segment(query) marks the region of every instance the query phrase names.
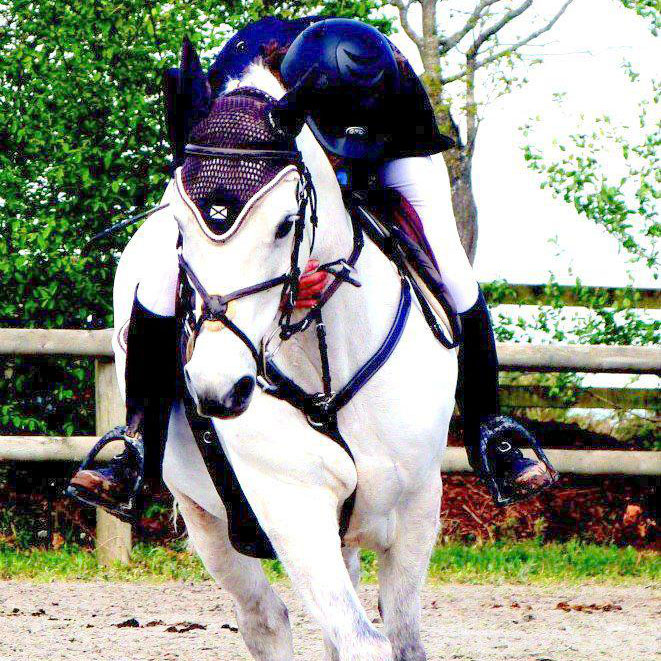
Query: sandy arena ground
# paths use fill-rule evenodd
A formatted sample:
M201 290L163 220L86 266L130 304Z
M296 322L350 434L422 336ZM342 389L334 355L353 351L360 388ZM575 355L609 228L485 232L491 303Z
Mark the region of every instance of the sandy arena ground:
M227 593L212 584L173 583L162 585L95 583L36 584L0 581L0 661L140 661L144 660L175 661L248 660ZM661 601L658 589L651 587L549 587L446 585L426 588L424 595L423 634L429 660L596 661L605 659L647 661L661 658L659 641ZM291 590L282 584L277 589L289 607L295 640L296 658L314 661L323 659L320 634ZM376 586L362 586L361 596L371 618L379 625ZM595 604L596 608L581 611L570 608ZM117 626L133 618L132 626Z

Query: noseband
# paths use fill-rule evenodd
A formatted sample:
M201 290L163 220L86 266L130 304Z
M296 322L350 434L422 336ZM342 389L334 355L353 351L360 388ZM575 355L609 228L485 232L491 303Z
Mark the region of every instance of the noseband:
M227 315L229 303L279 286L283 287L282 293L283 305L279 323L283 334L290 325L298 290L301 272L298 264L300 251L304 236L306 212L309 204L313 234L313 244L317 225L316 194L310 175L303 163L300 152L291 150L222 148L198 144L186 144L185 154L198 157L267 160L280 160L295 164L301 176L297 195L299 206L296 216L294 240L289 272L263 282L237 290L226 295L209 294L183 256L181 234L178 243L178 261L181 269L186 275L192 289L202 300L202 309L199 318L195 320L193 310L188 310L187 330L189 343L194 343L205 321L219 321L244 343L250 351L257 365L260 366L260 352L247 335Z

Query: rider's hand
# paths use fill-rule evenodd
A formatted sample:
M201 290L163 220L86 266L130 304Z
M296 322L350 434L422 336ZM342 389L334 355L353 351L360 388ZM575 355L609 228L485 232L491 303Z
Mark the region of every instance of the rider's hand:
M296 309L308 309L314 307L318 300L328 280L328 274L324 271L315 271L319 265L318 260L309 260L305 270L299 281L299 290L295 305Z

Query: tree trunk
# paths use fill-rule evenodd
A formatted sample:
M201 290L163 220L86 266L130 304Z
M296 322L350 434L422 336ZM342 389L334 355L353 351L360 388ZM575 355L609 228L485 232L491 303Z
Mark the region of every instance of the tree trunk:
M461 242L471 263L474 261L478 237L478 212L472 188L472 163L474 139L469 146L463 143L459 129L452 116L449 109L442 100L440 86L435 81L425 74L422 78L435 111L437 121L440 131L455 140L455 147L443 153L444 159L450 182L452 205L456 223Z
M472 187L472 155L467 155L465 147L459 146L443 153L444 159L450 180L452 204L457 227L462 244L471 263L474 261L478 237L478 214Z
M455 219L462 244L471 263L474 259L477 242L477 209L472 189L472 158L478 124L474 122L469 125L469 138L467 145L463 143L458 127L452 116L449 106L443 98L439 52L439 38L436 11L437 0L421 0L423 33L418 45L424 69L421 78L432 104L440 131L454 140L456 146L443 154L450 181L452 202Z

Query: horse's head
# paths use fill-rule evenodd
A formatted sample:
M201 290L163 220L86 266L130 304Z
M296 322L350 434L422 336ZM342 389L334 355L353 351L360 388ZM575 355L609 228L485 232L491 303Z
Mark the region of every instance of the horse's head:
M181 232L180 260L194 299L190 321L191 332L184 370L187 384L201 414L216 417L235 417L247 409L255 385L257 369L256 349L278 315L284 288L289 294L298 277L298 265L308 258L309 245L304 232L307 195L302 176L302 167L293 137L275 128L268 117L273 98L256 89L240 88L212 100L207 85L196 85L203 91L197 102L201 107L197 114L201 118L192 128L183 165L176 172L177 201L173 210ZM205 76L189 44L182 68L185 74L199 79Z

